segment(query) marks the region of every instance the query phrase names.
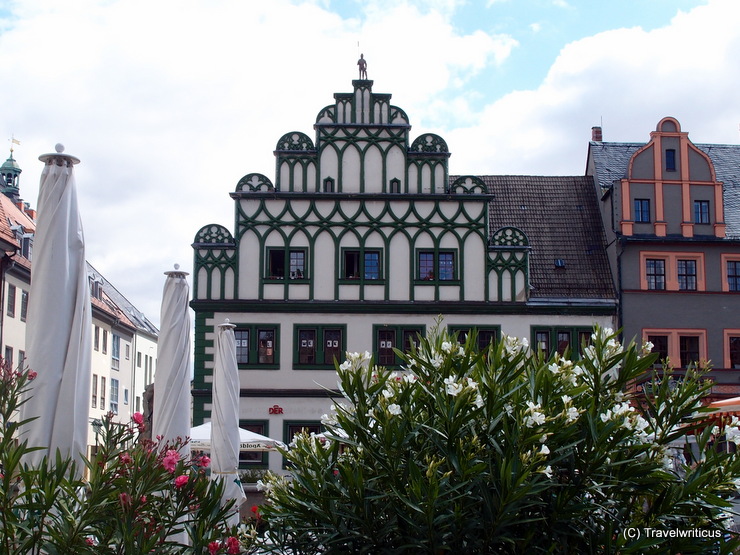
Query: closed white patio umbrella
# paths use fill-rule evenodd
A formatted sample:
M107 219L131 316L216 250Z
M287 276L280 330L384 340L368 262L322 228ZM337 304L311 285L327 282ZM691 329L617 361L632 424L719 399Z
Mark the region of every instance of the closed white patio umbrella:
M184 441L190 432L190 344L189 287L186 279L187 273L179 270L179 265L175 265L175 271L165 272L166 278L163 292L158 345L158 364L154 384L152 439L162 437L160 445L172 444L179 438Z
M233 526L239 524L239 508L246 498L238 474L240 438L239 429L239 384L234 327L227 319L225 323L218 326L214 364L213 387L213 402L211 436L211 477L215 480L223 480L224 484L223 501L236 500L235 511L228 518L229 524Z
M71 457L78 462L78 473L83 472L82 457L86 455L89 421L89 401L91 382L91 305L85 256L84 235L79 211L73 167L80 160L64 153L64 146L57 144L55 153L39 156L45 164L41 177L38 201L38 216L34 241L33 266L26 326L26 349L28 366L37 373L30 392L31 397L22 407L21 418L38 418L26 427L25 436L29 445L47 448L29 454L25 460L36 467L46 455L53 459L58 448L62 455Z

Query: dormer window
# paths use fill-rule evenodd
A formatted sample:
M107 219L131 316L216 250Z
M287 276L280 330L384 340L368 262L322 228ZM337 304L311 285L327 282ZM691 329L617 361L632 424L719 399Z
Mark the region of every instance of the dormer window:
M676 171L676 153L675 149L665 149L665 167L666 171Z

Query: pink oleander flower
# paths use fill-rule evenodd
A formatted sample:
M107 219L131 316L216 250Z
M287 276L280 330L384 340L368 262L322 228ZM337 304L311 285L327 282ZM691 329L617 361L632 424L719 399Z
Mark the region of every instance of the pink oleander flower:
M213 541L208 544L208 550L210 555L216 555L220 549L221 546L219 541Z
M120 494L119 495L119 501L124 509L127 509L131 504L131 495L125 492Z
M240 545L239 541L236 537L232 536L226 539L226 543L227 553L230 555L238 555L240 552Z
M162 463L164 467L168 472L173 473L178 462L180 458L178 451L171 449L166 452L164 459L163 457Z
M210 464L211 460L208 456L204 455L200 457L200 459L199 463L202 468L207 468Z
M136 412L132 415L132 419L134 423L140 426L144 423L144 419L143 415L139 412Z
M140 502L141 504L145 504L147 501L147 497L146 495L142 495L140 498Z
M175 479L174 484L176 488L180 488L188 482L189 478L187 475L181 475L176 478Z
M132 459L129 453L128 452L124 452L119 455L119 462L124 465L129 465L132 463Z
M30 381L34 380L37 376L37 372L30 370L28 373L28 380Z

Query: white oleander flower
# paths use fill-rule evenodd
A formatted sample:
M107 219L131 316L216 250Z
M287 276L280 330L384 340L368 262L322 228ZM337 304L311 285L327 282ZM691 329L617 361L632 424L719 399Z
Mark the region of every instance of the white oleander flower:
M389 404L388 409L389 413L393 415L400 415L401 413L401 407L397 404Z
M446 391L449 395L456 396L461 392L463 388L462 384L456 383L456 376L449 376L451 377L445 378L444 382L446 386Z

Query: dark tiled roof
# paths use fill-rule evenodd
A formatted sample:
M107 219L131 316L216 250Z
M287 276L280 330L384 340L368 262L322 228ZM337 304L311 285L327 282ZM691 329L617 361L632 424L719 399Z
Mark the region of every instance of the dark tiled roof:
M490 205L490 233L508 225L521 229L528 237L531 249L530 260L530 299L595 299L614 300L616 296L606 253L606 244L592 177L494 176L478 176L485 182L488 192L495 196ZM565 267L556 267L555 260L564 260ZM450 176L450 183L458 177Z
M740 239L740 145L707 144L693 143L698 148L708 154L714 165L717 179L723 182L723 194L725 214L726 234L728 238ZM634 152L647 143L592 142L589 146L589 154L594 163L595 177L601 187L610 187L613 181L626 177L629 161Z
M158 330L144 314L140 311L122 294L99 272L87 261L88 274L102 283L104 293L114 304L116 310L120 311L127 321L131 323L138 331L143 332L155 337L158 336Z

